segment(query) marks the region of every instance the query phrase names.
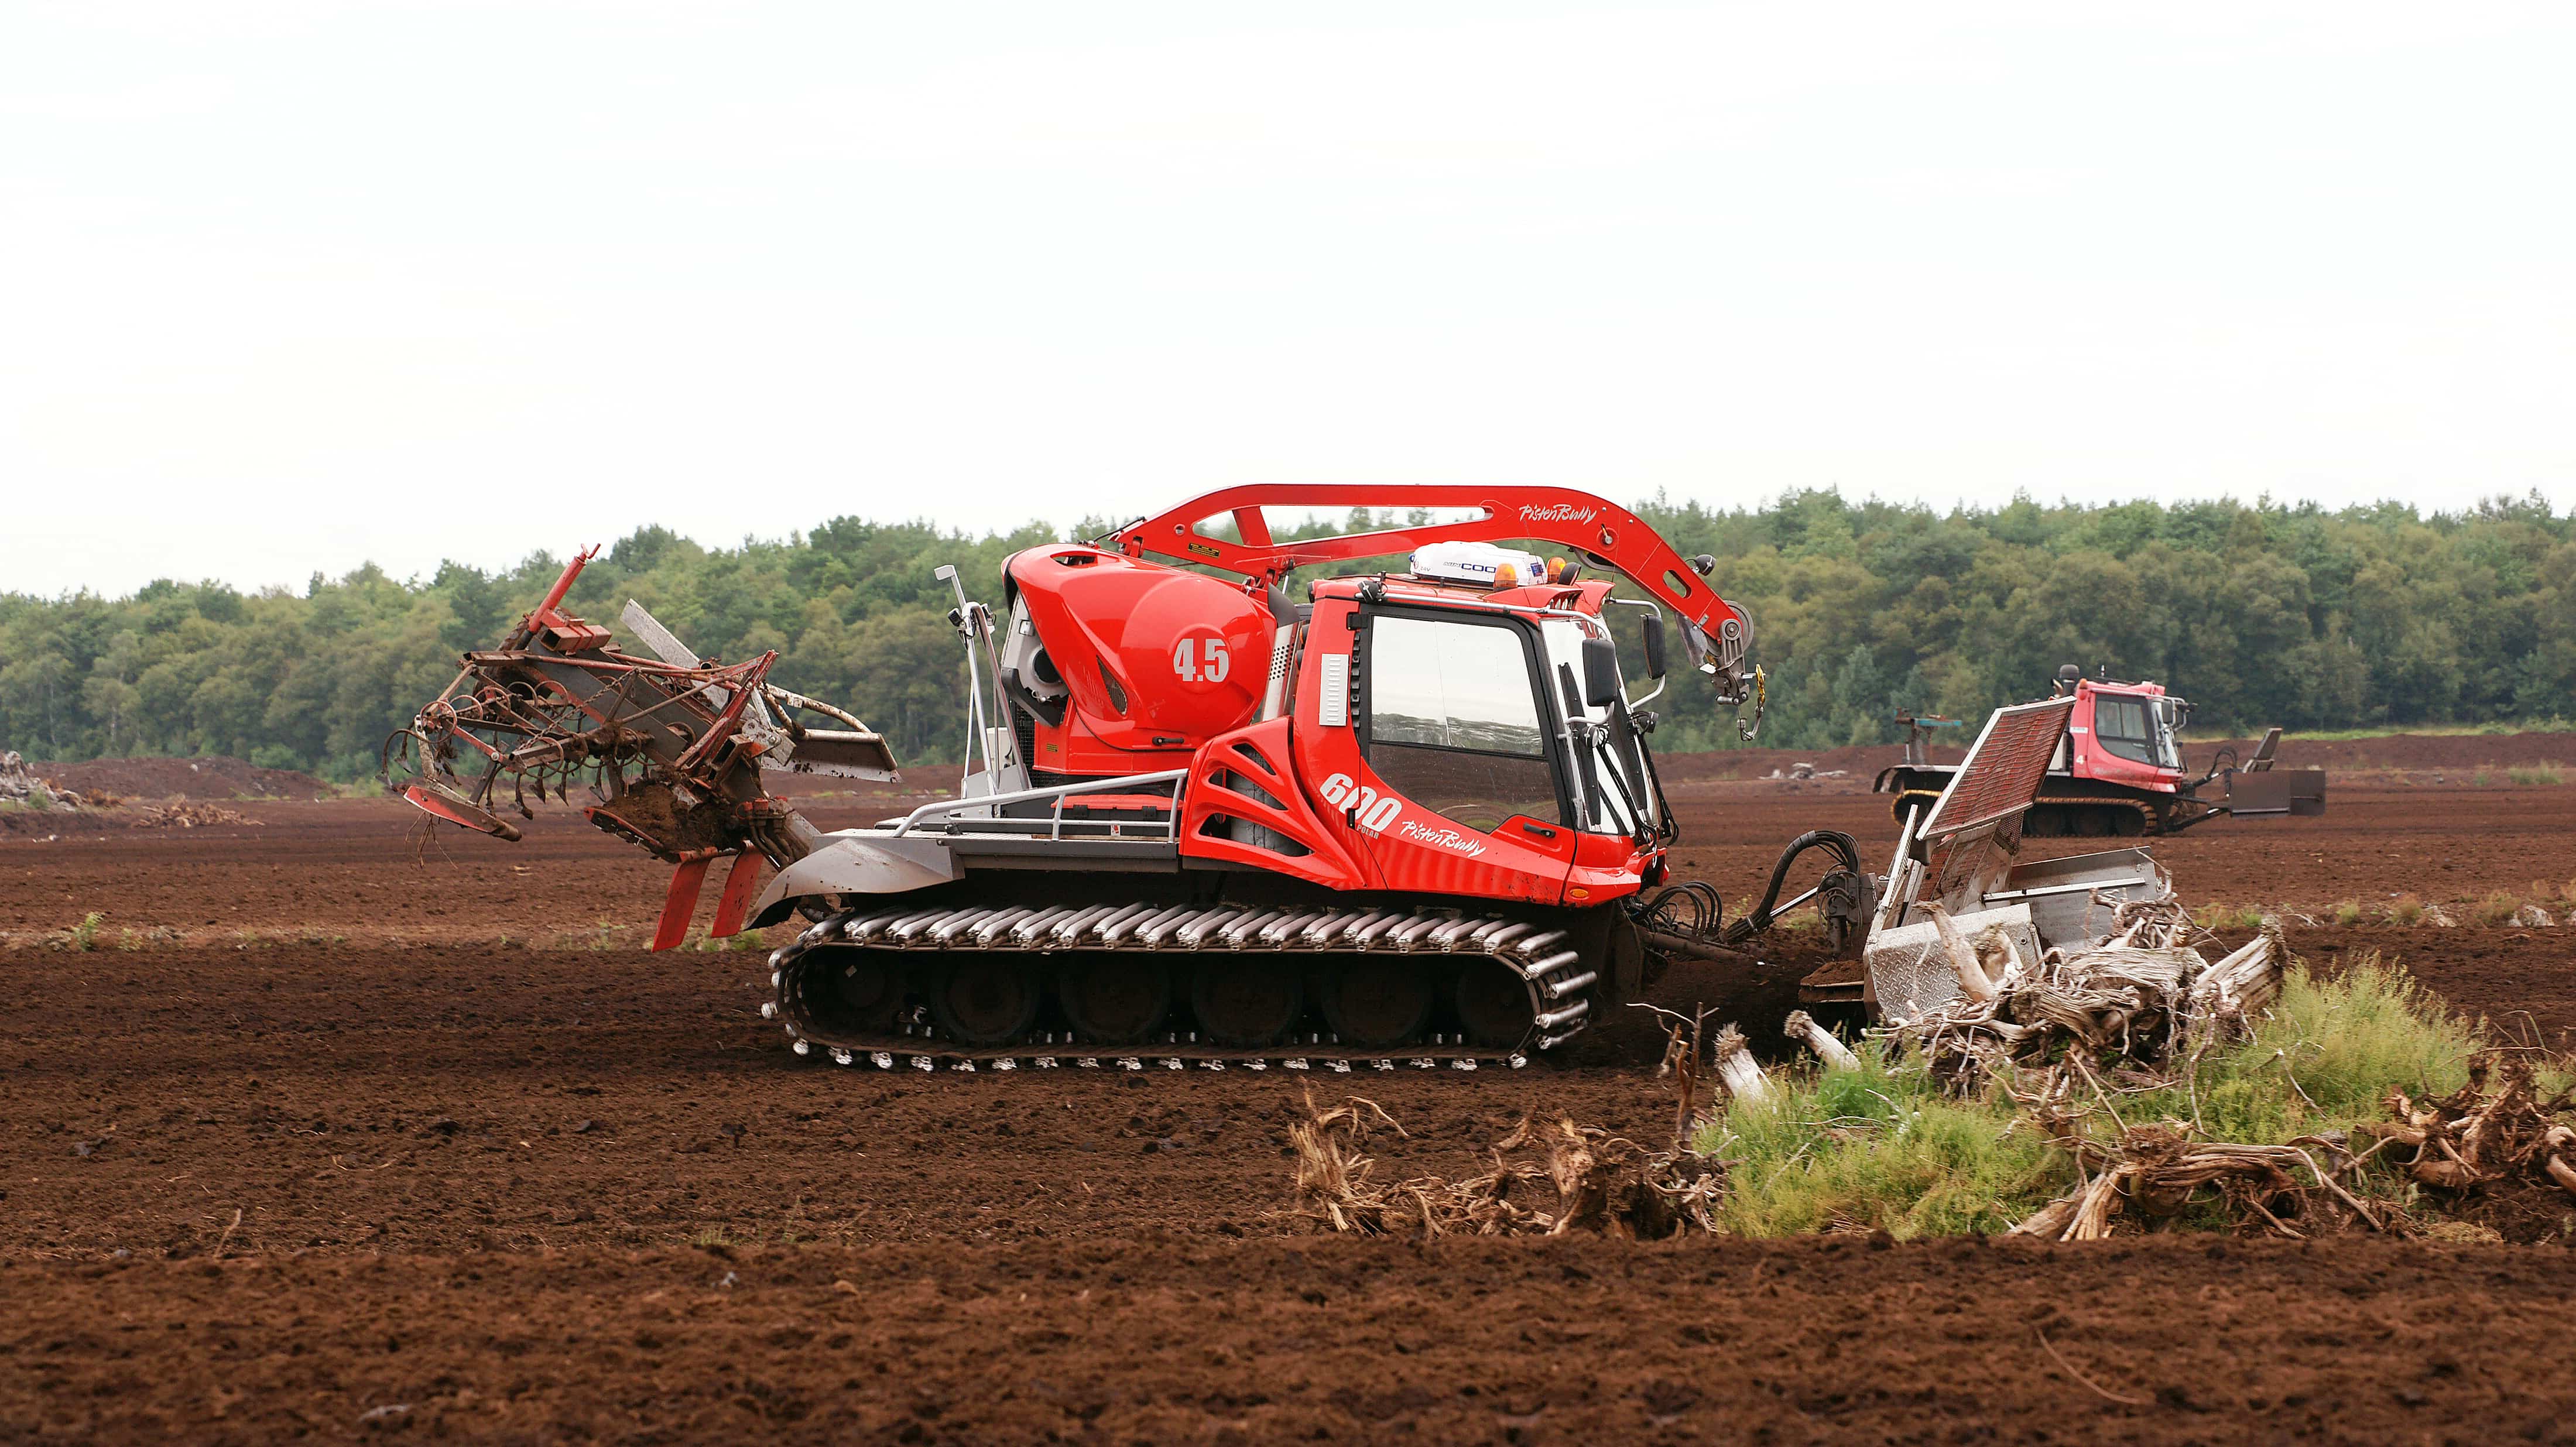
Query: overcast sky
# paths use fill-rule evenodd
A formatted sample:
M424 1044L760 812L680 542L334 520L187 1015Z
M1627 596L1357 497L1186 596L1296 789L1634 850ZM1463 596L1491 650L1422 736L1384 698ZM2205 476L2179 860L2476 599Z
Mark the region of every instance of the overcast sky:
M848 514L984 527L1158 510L1197 491L1253 481L1530 482L1746 504L1798 485L1933 502L2251 495L2442 506L2532 487L2576 508L2576 6L1804 6L881 4L0 3L0 590L125 592L159 575L290 585L370 559L401 575L607 540L651 522L719 543Z

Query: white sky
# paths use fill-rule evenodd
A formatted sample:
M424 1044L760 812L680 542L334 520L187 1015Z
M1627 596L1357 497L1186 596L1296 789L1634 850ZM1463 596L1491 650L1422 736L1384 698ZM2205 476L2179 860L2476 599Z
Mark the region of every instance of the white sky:
M2533 487L2576 507L2576 6L1744 6L1032 4L0 4L0 590L125 592L158 575L289 585L372 558L399 575L610 539L651 521L718 543L849 513L983 527L1157 510L1201 490L1255 481L1535 482L1743 504L1801 484L1925 501L2250 495L2444 506Z

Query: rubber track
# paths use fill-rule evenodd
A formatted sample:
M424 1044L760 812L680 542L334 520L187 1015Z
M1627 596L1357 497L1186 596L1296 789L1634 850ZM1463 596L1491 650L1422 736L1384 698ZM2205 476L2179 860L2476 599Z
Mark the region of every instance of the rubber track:
M2088 833L2060 836L2034 836L2086 838L2155 837L2165 834L2164 819L2160 812L2144 803L2130 800L2084 796L2042 796L2034 798L2033 805L2081 806L2087 808L2130 808L2136 810L2143 818L2142 834L2135 836L2124 836L2106 833ZM1939 797L1938 791L1906 790L1892 794L1892 812L1901 826L1908 804L1920 803L1927 811Z
M1008 906L926 909L876 904L842 910L814 925L771 956L774 999L763 1006L763 1017L780 1020L800 1056L822 1048L837 1064L956 1071L1072 1068L1305 1070L1474 1068L1488 1063L1520 1068L1534 1052L1558 1047L1590 1025L1596 972L1581 959L1567 928L1447 909L1268 909L1240 905L1178 906L1136 902L1035 909ZM839 1037L818 1025L804 998L809 976L836 944L902 951L1171 951L1179 953L1482 955L1499 961L1521 975L1533 1006L1533 1025L1519 1042L1503 1050L1437 1040L1396 1048L1356 1049L1326 1040L1240 1051L1192 1039L1115 1046L1083 1045L1066 1033L983 1049L935 1038L929 1025L905 1025L906 1034Z

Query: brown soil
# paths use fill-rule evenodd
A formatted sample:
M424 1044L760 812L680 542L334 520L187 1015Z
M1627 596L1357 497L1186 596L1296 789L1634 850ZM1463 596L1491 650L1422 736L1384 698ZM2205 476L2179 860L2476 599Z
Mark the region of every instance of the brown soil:
M188 758L137 758L30 764L32 771L66 788L86 794L102 792L132 799L268 797L308 799L329 793L329 786L301 772L258 767L226 755Z
M421 838L399 804L244 804L263 826L0 839L0 970L0 1438L257 1440L398 1428L517 1439L1422 1440L2509 1438L2576 1441L2576 1251L2340 1239L2298 1246L2159 1236L2078 1249L1832 1238L1788 1242L1380 1241L1307 1235L1288 1207L1285 1127L1301 1110L1298 1076L872 1073L798 1060L756 1012L766 986L758 953L641 953L663 871L565 812L545 810L516 847L451 830ZM2157 846L2193 899L2328 900L2399 887L2463 897L2567 861L2576 790L2340 794L2324 820L2216 826ZM1562 1111L1651 1140L1668 1119L1649 1029L1635 1020L1599 1034L1570 1065L1316 1078L1379 1099L1414 1136L1371 1144L1394 1174L1467 1171L1523 1111ZM2355 947L2398 955L2455 1002L2559 1038L2576 1026L2576 965L2556 931L2299 928L2293 945L2320 961ZM1853 829L1875 853L1893 834L1879 799L1710 783L1687 794L1680 866L1744 900L1785 838L1817 823ZM97 953L45 948L45 935L104 911ZM891 796L822 802L827 827L887 813ZM1698 982L1682 974L1660 993L1686 1006Z

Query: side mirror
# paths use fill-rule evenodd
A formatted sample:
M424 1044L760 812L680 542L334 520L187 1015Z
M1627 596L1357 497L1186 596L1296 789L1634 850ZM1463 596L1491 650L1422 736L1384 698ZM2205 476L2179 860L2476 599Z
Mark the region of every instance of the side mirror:
M1663 617L1657 612L1647 612L1642 616L1643 660L1647 677L1660 680L1666 676L1665 634Z
M1606 638L1585 637L1582 644L1585 700L1587 707L1599 708L1608 706L1622 699L1619 680L1615 645Z

